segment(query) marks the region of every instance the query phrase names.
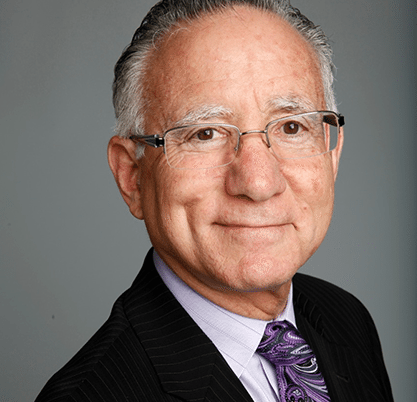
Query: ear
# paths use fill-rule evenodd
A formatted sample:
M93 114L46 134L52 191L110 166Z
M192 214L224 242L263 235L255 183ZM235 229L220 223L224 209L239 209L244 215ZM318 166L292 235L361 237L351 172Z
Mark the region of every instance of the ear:
M344 134L343 127L341 127L340 130L337 147L331 152L333 169L334 181L336 181L340 159L342 151L344 139Z
M131 213L138 219L143 219L143 214L141 202L139 182L140 172L140 165L137 160L136 155L136 144L131 140L117 136L113 136L109 142L107 154L108 156L108 162L122 196L129 208Z

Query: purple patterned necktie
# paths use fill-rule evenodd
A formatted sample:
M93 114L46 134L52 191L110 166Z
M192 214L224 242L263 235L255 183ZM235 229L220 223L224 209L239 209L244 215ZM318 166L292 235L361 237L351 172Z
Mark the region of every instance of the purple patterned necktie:
M297 329L287 321L281 321L277 322L272 322L268 324L261 342L257 350L258 353L269 361L275 365L277 375L280 400L288 402L326 402L330 401L324 380L318 369L315 356L310 347L301 336Z

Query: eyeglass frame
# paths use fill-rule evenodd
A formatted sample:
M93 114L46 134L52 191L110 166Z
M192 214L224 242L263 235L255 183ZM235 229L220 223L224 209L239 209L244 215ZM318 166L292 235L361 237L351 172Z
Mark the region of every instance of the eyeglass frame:
M140 143L157 148L163 146L164 148L164 153L166 156L165 140L165 136L172 131L192 127L202 126L211 124L236 129L238 136L236 147L233 149L237 152L240 145L240 138L244 135L256 133L265 134L266 142L269 149L272 146L269 139L268 132L268 127L282 120L293 117L306 116L318 113L329 113L334 115L337 119L339 129L345 125L345 117L342 115L333 111L327 110L319 110L317 111L305 112L281 117L281 118L270 121L272 122L267 123L264 130L250 130L242 132L237 126L225 123L197 123L174 127L167 130L163 134L145 135L133 135L129 136L129 139L136 143ZM326 123L334 126L336 125L326 122ZM312 155L317 156L322 154ZM328 151L323 153L330 152Z

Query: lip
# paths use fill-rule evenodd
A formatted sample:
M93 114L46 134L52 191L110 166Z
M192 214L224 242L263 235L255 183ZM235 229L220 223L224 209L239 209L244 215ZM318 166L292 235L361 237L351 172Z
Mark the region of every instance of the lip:
M266 223L238 222L216 222L215 224L219 225L220 226L233 229L234 228L238 229L242 228L242 229L246 228L251 229L273 228L285 226L291 224L290 222L270 223Z
M218 216L213 223L225 228L246 229L264 229L282 227L288 225L294 225L294 217L290 214L281 212L279 213L268 211L256 211L254 214L252 211L247 213L243 212L239 214L228 214L228 216Z
M269 224L244 224L240 223L238 224L234 223L232 224L218 224L222 230L226 232L244 235L249 237L256 236L266 236L271 235L273 236L279 233L283 233L287 228L293 224L289 223Z
M235 230L242 229L255 229L253 230L260 229L271 229L284 226L288 224L259 224L255 225L249 224L217 224L220 226L230 229L237 229Z

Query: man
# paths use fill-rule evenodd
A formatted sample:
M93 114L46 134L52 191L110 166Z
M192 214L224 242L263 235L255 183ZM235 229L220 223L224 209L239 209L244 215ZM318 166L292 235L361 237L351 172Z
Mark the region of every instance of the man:
M37 401L285 401L392 401L392 396L376 330L367 310L352 296L330 284L296 272L317 249L326 234L332 214L335 181L343 143L343 117L337 113L332 87L331 51L322 31L284 1L170 0L159 2L148 14L115 68L114 99L119 135L111 138L108 151L109 163L123 197L134 217L144 220L153 246L133 286L118 299L108 321L68 364L52 378L39 396Z

